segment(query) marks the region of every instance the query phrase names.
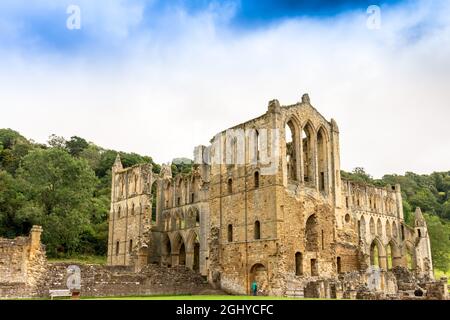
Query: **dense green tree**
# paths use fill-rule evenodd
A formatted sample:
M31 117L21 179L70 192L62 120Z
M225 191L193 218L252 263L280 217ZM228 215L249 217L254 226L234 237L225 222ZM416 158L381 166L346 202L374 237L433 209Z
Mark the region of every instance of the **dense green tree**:
M36 150L24 157L21 167L18 171L18 177L24 184L28 197L29 205L21 209L21 219L40 224L44 227L43 239L47 245L49 254L54 256L58 252L75 252L79 247L79 236L90 221L90 215L92 208L92 199L94 190L98 181L94 173L85 160L76 159L62 149L54 148L46 150Z
M408 198L408 202L413 206L411 207L419 207L424 211L432 213L438 213L440 210L440 205L437 200L434 194L427 188L421 188L413 195Z
M424 216L426 220L429 234L430 236L431 247L433 263L434 267L445 272L450 269L450 226L448 223L444 223L440 218L434 215L426 214Z
M29 231L29 225L20 221L17 217L17 212L25 205L26 201L23 191L17 180L11 175L8 172L0 170L0 236L11 238Z
M48 143L49 146L53 148L66 149L66 141L64 137L55 135L56 134L52 134L49 138L47 143Z
M65 146L68 152L73 156L78 157L83 151L84 150L89 147L89 143L84 139L76 136L72 136L70 140L65 142Z
M0 143L2 146L0 149L0 169L5 170L14 175L16 171L20 164L21 158L25 156L29 151L33 149L33 145L24 137L17 132L10 129L0 129Z

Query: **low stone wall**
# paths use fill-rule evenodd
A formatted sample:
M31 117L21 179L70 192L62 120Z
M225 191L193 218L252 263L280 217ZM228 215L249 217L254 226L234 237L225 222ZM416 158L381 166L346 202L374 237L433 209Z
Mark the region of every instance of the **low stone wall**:
M156 265L148 265L138 274L127 268L112 266L88 265L79 265L81 273L81 296L112 296L155 295L199 294L216 293L203 277L189 269L181 266L169 268ZM45 286L41 288L40 296L48 296L49 290L60 289L67 289L68 267L74 264L66 263L53 263L48 266L47 280Z

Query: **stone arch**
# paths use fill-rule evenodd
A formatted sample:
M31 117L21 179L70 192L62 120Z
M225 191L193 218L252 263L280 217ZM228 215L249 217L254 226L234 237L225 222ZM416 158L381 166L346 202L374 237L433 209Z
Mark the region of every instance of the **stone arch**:
M379 237L382 237L382 233L383 235L382 231L383 227L382 229L382 222L380 218L377 219L376 228L376 232Z
M370 246L370 265L373 266L377 266L385 269L385 260L386 256L384 247L381 241L377 236L372 242Z
M375 236L375 222L372 216L370 219L369 228L370 226L370 232L371 236Z
M171 227L171 216L170 212L165 212L164 214L163 212L163 217L164 229L165 231L169 231Z
M186 223L184 211L180 209L175 212L176 221L176 225L177 229L183 229L186 227Z
M359 234L359 238L365 241L366 237L366 222L364 216L361 216L360 220L359 221L359 231L358 229Z
M261 239L261 224L259 220L256 220L254 224L254 239L257 240Z
M260 152L261 148L260 143L260 135L258 130L256 128L254 131L254 141L255 159L253 160L257 160L254 162L258 162L260 159Z
M191 179L190 186L190 203L194 203L196 200L199 189L199 178L194 174Z
M167 181L165 186L164 195L164 199L165 201L164 206L166 209L170 207L171 205L171 182L169 181Z
M400 265L401 255L399 247L397 243L394 239L391 239L388 243L386 247L386 262L387 268L388 270Z
M255 170L254 173L254 188L259 188L260 182L260 175L259 170Z
M197 232L193 230L191 230L188 234L186 238L186 266L192 269L193 270L198 272L200 268L200 240L199 236Z
M173 235L172 242L172 259L173 265L185 265L186 263L186 247L185 243L186 243L181 233L182 232L177 232Z
M200 222L200 217L198 208L194 207L190 207L188 210L186 217L186 227L189 228L198 227Z
M311 214L308 218L305 225L305 231L306 251L318 251L319 249L319 225L318 220L316 214Z
M256 263L250 268L249 279L249 283L250 287L249 289L251 292L252 282L256 282L257 286L257 290L263 295L267 295L268 293L268 275L267 268L261 263Z
M169 237L167 233L163 233L162 236L161 245L162 243L161 250L161 263L162 265L166 265L170 267L172 264L171 258L172 250L172 245Z
M178 223L177 218L177 216L175 212L172 212L170 215L170 230L176 230L177 228Z
M389 239L392 237L392 229L391 224L388 219L387 221L386 219L385 228L386 237Z
M284 127L285 131L285 144L286 152L285 156L286 158L287 172L287 176L288 180L295 181L299 181L298 170L299 155L298 133L299 127L298 122L294 117L290 117L286 122Z
M329 140L327 132L325 128L322 125L317 132L317 159L318 175L319 182L318 180L319 191L328 192L328 179L329 169L328 164Z
M302 127L300 139L301 139L302 153L302 162L303 182L310 184L314 184L314 169L315 171L314 165L315 161L314 160L315 156L314 155L314 145L315 141L314 140L315 132L314 127L309 119Z
M398 229L397 225L395 221L393 221L392 224L392 236L394 239L398 239Z

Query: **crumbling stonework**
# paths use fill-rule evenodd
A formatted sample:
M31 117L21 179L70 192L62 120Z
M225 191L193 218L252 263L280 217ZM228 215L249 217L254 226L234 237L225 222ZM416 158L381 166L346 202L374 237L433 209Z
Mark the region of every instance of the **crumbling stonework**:
M195 165L191 174L172 177L170 165L163 165L160 174L135 174L145 169L145 165L123 170L119 157L113 168L113 187L110 223L108 263L112 265L136 265L130 243L150 243L137 249L152 262L168 267L183 265L207 277L211 284L233 294L249 294L251 283L256 281L260 294L354 298L358 297L390 297L400 290L393 269L397 267L409 268L416 278L432 280L433 272L430 244L427 227L419 207L416 211L414 228L407 226L404 221L400 185L376 187L342 179L340 175L340 156L339 129L335 120L326 120L311 104L309 97L306 93L298 103L282 107L277 100L270 101L266 113L215 135L210 146L199 146L194 149ZM152 183L157 187L151 197L156 197L155 219L148 228L148 233L137 232L141 227L128 208L139 199L147 199L148 195L134 195L127 190L133 190L133 183L151 190ZM151 216L151 201L145 200L150 205L140 206L143 217ZM373 272L377 272L375 282Z
M45 275L47 263L45 255L45 249L40 240L42 229L40 226L33 226L28 237L18 237L14 239L10 239L0 238L0 297L30 297L39 295L39 289L42 284L44 273Z
M215 290L208 283L205 278L189 269L182 266L172 268L168 268L152 264L149 264L140 271L135 273L132 267L90 265L80 265L81 277L81 296L89 297L100 296L126 296L149 295L204 294L223 294L223 292ZM54 263L49 265L45 280L45 286L40 290L47 293L43 296L48 296L49 290L60 289L67 289L67 269L70 263Z

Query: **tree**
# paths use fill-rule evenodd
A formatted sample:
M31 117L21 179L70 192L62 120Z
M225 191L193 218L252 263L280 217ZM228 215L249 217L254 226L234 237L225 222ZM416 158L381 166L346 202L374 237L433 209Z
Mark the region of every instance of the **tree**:
M58 136L54 134L53 134L49 137L48 144L53 148L66 149L66 141L63 136Z
M65 146L68 152L73 156L78 157L83 151L84 150L89 147L89 143L84 139L76 136L72 136L70 140L65 143Z
M408 201L412 206L413 207L419 207L423 210L429 212L438 213L440 210L440 205L436 199L435 195L429 190L431 189L424 188L420 188L413 196L409 197Z
M73 252L79 249L79 236L90 222L90 217L93 193L98 181L94 173L85 160L74 158L64 150L57 148L53 148L46 150L35 150L24 157L22 165L18 172L18 177L23 183L29 202L20 212L21 219L40 224L44 227L43 240L47 246L49 255L53 256L60 252Z
M176 158L172 160L171 168L172 172L172 175L175 176L180 173L185 174L189 174L192 170L194 165L192 160L187 158Z
M24 137L17 132L10 129L0 129L0 168L5 170L13 175L19 166L21 158L26 155L29 151L33 149L33 145Z
M434 267L442 271L447 272L450 268L450 256L449 252L450 244L450 225L447 223L443 223L439 217L432 215L428 214L424 214L424 218L426 219L428 229L430 237L432 255L433 263Z
M0 171L0 236L10 238L22 234L27 233L30 225L25 222L18 221L17 213L24 205L26 201L25 197L21 191L21 187L11 174L5 171Z

